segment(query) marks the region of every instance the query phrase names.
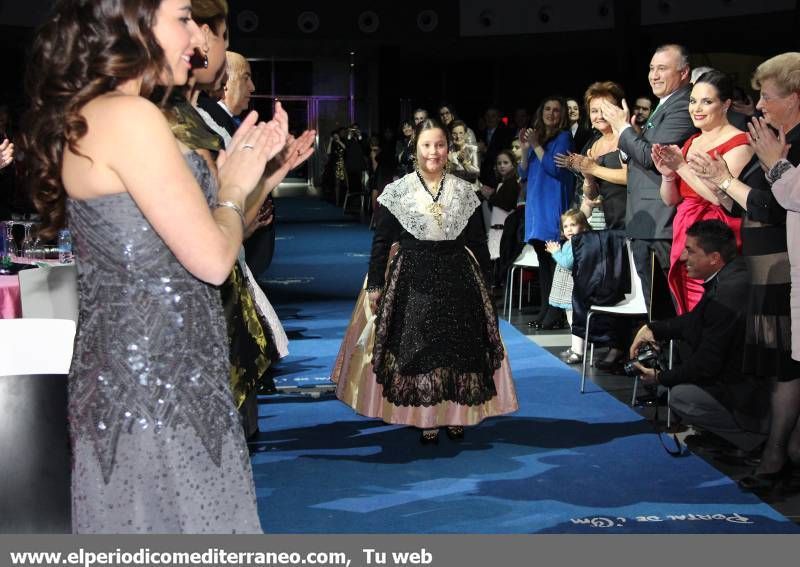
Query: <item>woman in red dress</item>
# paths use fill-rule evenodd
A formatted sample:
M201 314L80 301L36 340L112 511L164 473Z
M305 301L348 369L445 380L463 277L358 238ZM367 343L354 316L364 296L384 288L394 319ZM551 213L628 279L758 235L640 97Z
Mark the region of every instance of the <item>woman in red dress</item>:
M703 281L688 277L684 255L685 232L696 220L719 219L729 225L740 243L741 219L730 216L721 205L714 190L687 165L687 158L694 154L702 153L723 156L729 167L732 175L737 176L751 159L753 154L745 133L731 125L727 118L727 112L732 102L732 81L719 71L709 71L701 76L694 85L689 102L689 112L693 122L700 132L689 138L681 149L674 145L666 146L655 144L652 150L653 160L662 177L660 192L662 200L668 205L677 207L673 225L673 239L670 257L671 261L668 282L679 315L691 311L703 295Z

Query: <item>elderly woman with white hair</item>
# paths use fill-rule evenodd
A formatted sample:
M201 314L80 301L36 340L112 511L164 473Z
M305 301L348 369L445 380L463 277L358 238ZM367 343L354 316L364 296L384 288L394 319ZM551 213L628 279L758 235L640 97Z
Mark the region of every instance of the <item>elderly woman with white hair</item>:
M748 490L769 489L790 475L792 464L800 466L800 306L800 176L797 167L800 162L800 52L790 52L773 57L760 65L753 75L752 86L761 91L757 106L764 116L749 124L749 140L758 158L736 178L731 175L724 160L718 156L697 155L690 159L690 167L716 190L721 200L734 201L745 210L742 228L743 254L749 265L752 286L744 359L744 372L771 382L769 434L757 470L739 481L740 486ZM762 168L767 168L766 180Z

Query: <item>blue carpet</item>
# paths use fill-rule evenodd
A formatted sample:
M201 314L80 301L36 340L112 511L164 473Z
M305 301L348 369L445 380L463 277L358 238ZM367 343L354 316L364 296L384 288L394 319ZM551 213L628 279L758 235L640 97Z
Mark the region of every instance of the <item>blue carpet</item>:
M504 322L501 330L510 355L521 407L515 415L489 420L469 430L463 443L453 443L443 435L439 447L418 445L418 431L359 417L334 397L270 396L260 400L261 434L250 447L263 527L269 533L798 533L799 528L751 494L742 493L731 480L692 454L673 459L665 453L649 424L624 404L596 388L583 395L578 394L578 374ZM284 218L278 234L294 236L281 242L267 281L280 272L282 278L304 279L295 285L268 284L274 302L290 336L291 355L276 367L277 384L325 384L365 271L366 259L346 255L369 250L370 234L362 225L333 222L334 209L304 215L302 201L280 208L297 214ZM312 217L320 219L315 225L304 222Z

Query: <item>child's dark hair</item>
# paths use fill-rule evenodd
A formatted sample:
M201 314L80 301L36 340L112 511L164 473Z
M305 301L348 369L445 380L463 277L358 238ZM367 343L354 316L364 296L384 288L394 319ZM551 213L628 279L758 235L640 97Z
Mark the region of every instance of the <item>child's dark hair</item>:
M592 230L592 228L583 212L577 208L573 208L568 210L561 215L561 234L563 237L563 224L568 219L574 220L580 228L580 232L588 231Z
M517 160L513 153L510 149L504 149L499 151L495 159L495 163L498 156L503 155L507 157L511 163L513 167L512 174L515 175L518 164ZM495 165L496 168L496 162ZM498 175L499 178L499 172Z

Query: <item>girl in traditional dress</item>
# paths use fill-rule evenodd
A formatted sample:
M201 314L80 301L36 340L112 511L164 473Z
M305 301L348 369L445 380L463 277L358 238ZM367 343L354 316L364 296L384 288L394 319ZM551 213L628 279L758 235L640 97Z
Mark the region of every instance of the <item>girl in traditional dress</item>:
M518 406L505 350L501 340L494 305L484 279L489 260L479 201L470 183L446 173L449 141L444 127L429 118L418 125L414 135L417 170L388 185L378 200L381 206L373 242L367 285L359 298L331 377L337 384L337 396L360 414L422 429L421 443L438 443L439 428L446 425L449 438L462 439L465 426L478 424L483 418L514 412Z

